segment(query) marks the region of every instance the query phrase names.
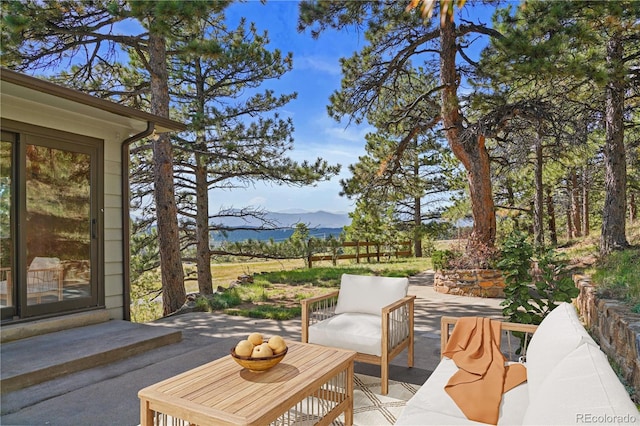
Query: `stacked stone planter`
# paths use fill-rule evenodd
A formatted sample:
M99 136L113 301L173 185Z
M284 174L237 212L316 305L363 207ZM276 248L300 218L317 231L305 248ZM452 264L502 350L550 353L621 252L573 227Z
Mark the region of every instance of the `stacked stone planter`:
M449 269L436 271L434 278L434 290L441 293L456 295L497 298L503 298L505 283L501 271L490 269Z
M597 295L596 288L592 283L590 277L582 275L574 275L574 281L580 292L575 303L587 329L591 332L603 351L619 366L623 377L634 389L634 400L640 403L640 314L633 313L624 303L616 300L602 298Z

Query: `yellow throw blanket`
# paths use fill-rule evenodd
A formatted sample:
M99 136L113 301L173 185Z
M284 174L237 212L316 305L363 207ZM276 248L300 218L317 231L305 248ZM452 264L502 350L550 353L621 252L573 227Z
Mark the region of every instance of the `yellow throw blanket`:
M459 369L450 379L444 390L449 394L468 419L484 423L496 425L498 421L500 405L503 393L526 381L526 368L520 364L505 366L506 359L500 350L500 322L486 318L465 317L459 319L456 324L445 349L444 355L452 359Z

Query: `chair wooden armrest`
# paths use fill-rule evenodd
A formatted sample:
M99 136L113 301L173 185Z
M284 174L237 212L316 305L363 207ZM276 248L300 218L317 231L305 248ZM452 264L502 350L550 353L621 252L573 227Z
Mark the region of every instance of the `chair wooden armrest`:
M308 330L310 325L320 320L328 318L334 315L335 307L339 291L335 291L322 295L321 295L301 300L301 327L301 341L304 343L308 343Z
M459 317L442 316L441 321L441 357L442 357L450 337L450 326L455 325ZM533 335L538 327L537 325L516 323L503 321L500 321L502 331L507 331L524 333L526 335ZM525 340L525 345L530 339L530 338ZM526 347L524 349L526 353Z
M330 299L338 296L339 292L338 290L322 295L320 295L301 300L302 305L310 305L317 302L327 299Z
M394 357L406 347L409 347L408 356L408 365L410 368L413 364L414 322L414 304L416 297L415 295L409 295L389 305L385 306L382 310L382 331L383 353L388 353L390 359Z
M413 304L417 296L413 295L409 295L391 304L386 306L382 309L382 313L383 315L387 315L392 311L396 310L403 306L410 304Z

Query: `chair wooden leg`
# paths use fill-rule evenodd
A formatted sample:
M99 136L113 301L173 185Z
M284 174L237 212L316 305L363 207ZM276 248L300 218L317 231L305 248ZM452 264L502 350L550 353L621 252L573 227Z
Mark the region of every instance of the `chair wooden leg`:
M408 357L408 367L413 367L414 363L414 322L414 301L412 300L408 307L409 311L409 334Z
M388 362L383 362L381 365L381 395L386 395L388 394L388 390L389 384L388 385L389 377L389 367Z
M408 367L413 367L414 365L414 344L413 339L411 339L407 348L408 352L407 357L408 355L408 361L407 363Z

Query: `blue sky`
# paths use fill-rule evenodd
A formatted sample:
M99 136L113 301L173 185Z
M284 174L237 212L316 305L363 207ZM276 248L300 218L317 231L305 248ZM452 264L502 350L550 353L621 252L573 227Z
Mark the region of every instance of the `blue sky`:
M354 163L364 154L365 134L375 129L371 126L339 123L328 116L327 107L330 95L340 87L341 71L339 61L340 57L349 57L365 45L364 34L353 29L340 32L327 30L315 41L308 32L300 33L296 30L299 2L295 0L268 0L265 5L256 0L233 4L225 11L230 27L234 27L242 16L246 17L248 22L254 22L259 32L267 30L270 40L269 48L293 53L293 70L277 81L269 81L264 86L274 89L276 93L298 92L298 98L291 102L281 111L281 115L292 118L295 127L294 138L294 149L290 154L291 158L298 161L306 160L313 161L319 156L333 164L342 164L342 172L327 182L320 182L314 187L299 188L258 183L253 188L211 193L211 210L216 211L220 207L244 207L251 206L277 212L288 211L313 211L350 212L354 208L352 200L338 196L341 188L338 180L350 177L348 166ZM457 19L462 18L474 21L491 22L492 7L466 7L457 11ZM469 53L477 59L479 49ZM475 45L481 46L487 41L476 41Z
M299 0L269 0L264 4L258 0L250 0L232 4L225 11L229 28L235 28L241 17L245 17L248 23L254 22L259 33L267 31L270 42L267 48L281 50L284 56L290 51L293 55L293 69L279 79L265 82L263 89L273 89L276 95L297 92L297 97L279 111L280 116L291 118L295 127L293 150L288 153L293 160L314 162L318 156L332 164L339 164L343 167L341 173L327 181L303 188L267 184L258 182L246 189L216 190L210 193L210 210L213 214L221 208L238 208L253 207L273 212L326 211L343 213L353 211L353 201L339 195L341 188L339 181L350 177L349 165L356 163L359 157L365 154L365 134L376 130L367 124L359 125L337 122L328 116L327 109L330 95L340 88L341 77L340 58L348 57L365 46L364 32L353 29L339 31L327 30L315 41L309 31L301 33L297 31ZM493 7L472 7L468 5L455 13L467 20L489 22Z
M280 111L282 116L292 118L295 127L294 140L294 149L290 154L291 158L298 161L306 160L313 161L319 156L333 164L342 164L342 173L327 182L320 182L314 187L299 188L258 183L253 187L245 190L219 191L212 193L211 208L252 206L271 211L288 211L292 210L345 212L353 210L352 200L339 196L340 187L339 180L349 176L348 165L356 162L359 156L364 154L365 134L374 129L365 125L358 126L339 123L329 117L326 108L331 94L340 87L341 73L339 62L340 57L347 57L364 46L363 33L326 31L315 41L308 32L302 33L297 32L298 1L269 1L265 5L256 0L232 5L225 11L230 27L234 27L241 16L246 17L248 22L254 22L259 32L267 30L270 40L269 48L293 53L293 70L285 74L280 80L268 82L264 85L278 93L297 92L298 96Z

